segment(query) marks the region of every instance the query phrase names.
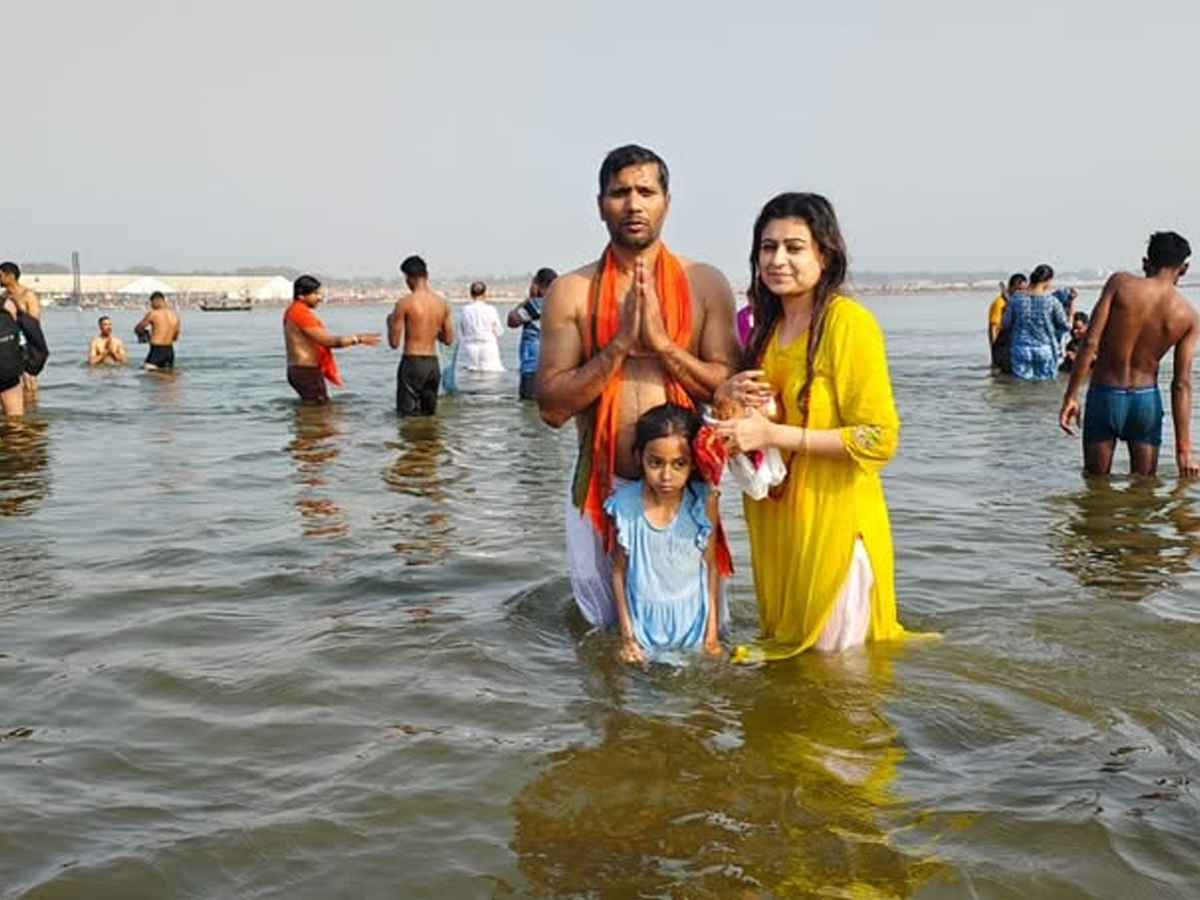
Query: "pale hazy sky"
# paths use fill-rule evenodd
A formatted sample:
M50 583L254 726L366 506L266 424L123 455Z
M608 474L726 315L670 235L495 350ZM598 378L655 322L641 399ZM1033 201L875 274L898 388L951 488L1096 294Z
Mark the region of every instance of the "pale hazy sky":
M145 264L168 270L282 264L334 275L391 275L402 256L421 252L437 276L525 273L545 264L564 270L596 257L606 238L595 208L597 168L608 149L633 141L656 149L671 166L673 204L664 235L676 252L717 263L736 281L745 279L750 226L763 201L781 190L818 190L835 202L856 270L1026 269L1043 259L1062 269L1136 266L1150 230L1175 228L1200 247L1200 65L1195 54L1200 8L1194 0L953 0L598 2L563 0L103 0L6 0L0 24L3 39L0 258L67 262L77 248L87 272Z

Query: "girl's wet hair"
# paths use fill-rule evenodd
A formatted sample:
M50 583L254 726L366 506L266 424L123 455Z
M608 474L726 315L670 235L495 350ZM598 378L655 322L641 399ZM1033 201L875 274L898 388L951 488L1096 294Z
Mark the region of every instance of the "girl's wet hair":
M833 207L825 197L812 193L785 192L776 196L765 205L754 224L750 261L751 273L749 295L752 308L754 325L748 338L743 361L743 368L758 368L765 348L782 316L782 302L762 282L759 261L759 250L765 228L770 222L792 218L806 222L824 263L822 274L814 290L813 308L806 349L806 378L799 391L798 400L802 425L807 423L808 400L814 373L814 359L823 333L824 315L829 302L839 291L848 273L848 254Z
M636 422L633 448L635 453L640 455L648 443L661 438L675 436L683 437L690 447L702 423L698 414L693 410L668 402L652 408L643 413Z

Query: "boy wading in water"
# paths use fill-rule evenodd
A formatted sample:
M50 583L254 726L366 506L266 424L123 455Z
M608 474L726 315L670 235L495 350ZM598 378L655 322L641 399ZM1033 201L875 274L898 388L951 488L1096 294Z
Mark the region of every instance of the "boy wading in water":
M1060 413L1060 425L1069 435L1080 420L1079 390L1090 372L1091 379L1082 420L1085 470L1089 474L1109 474L1118 439L1128 442L1132 474L1155 475L1162 437L1163 406L1158 386L1158 364L1167 351L1174 348L1171 402L1177 466L1180 477L1195 477L1200 471L1191 450L1190 415L1192 398L1191 369L1200 321L1197 313L1175 286L1187 271L1191 245L1175 232L1158 232L1151 236L1143 266L1145 277L1119 272L1109 278L1093 311L1090 326L1081 343Z

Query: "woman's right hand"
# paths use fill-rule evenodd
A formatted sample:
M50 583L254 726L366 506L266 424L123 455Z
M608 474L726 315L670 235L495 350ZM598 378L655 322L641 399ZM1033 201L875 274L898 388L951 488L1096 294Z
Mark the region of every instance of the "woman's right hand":
M719 421L714 426L718 436L731 456L741 453L747 453L773 445L773 424L758 408L751 408L744 417Z
M714 402L722 400L730 399L747 408L761 408L774 398L775 388L763 378L764 369L751 369L737 373L719 386L714 393Z

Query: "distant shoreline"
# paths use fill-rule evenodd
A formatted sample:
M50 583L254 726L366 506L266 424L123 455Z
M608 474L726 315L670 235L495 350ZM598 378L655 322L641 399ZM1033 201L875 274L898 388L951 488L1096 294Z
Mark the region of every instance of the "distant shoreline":
M844 292L852 296L883 297L940 294L966 294L993 295L999 292L999 282L991 285L975 283L949 282L897 282L873 284L847 284ZM145 310L149 296L106 293L84 293L77 304L70 295L55 293L40 294L46 309L81 311ZM368 290L340 289L336 284L326 285L325 306L362 306L390 304L405 293L401 288ZM218 306L223 303L232 303L237 299L224 295L201 293L167 293L168 302L176 309L233 313L250 310L232 309L201 309L203 305ZM470 303L465 286L454 285L432 285L454 306ZM487 294L486 301L498 305L516 305L526 298L525 293L508 289ZM282 309L290 303L290 297L251 300L251 309ZM1104 281L1062 281L1058 285L1084 291L1101 291ZM735 303L741 307L746 293L745 285L734 286ZM1184 282L1178 286L1184 290L1200 289L1200 282Z

